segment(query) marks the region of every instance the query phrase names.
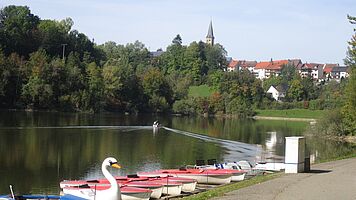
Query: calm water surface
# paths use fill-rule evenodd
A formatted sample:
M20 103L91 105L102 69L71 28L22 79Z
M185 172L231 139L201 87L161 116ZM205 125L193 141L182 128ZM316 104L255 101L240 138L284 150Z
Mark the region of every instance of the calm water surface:
M197 159L206 159L216 158L219 162L227 161L248 160L252 162L261 161L283 161L284 151L284 137L302 135L310 124L302 122L225 119L213 119L147 115L129 116L114 114L99 114L95 115L45 112L0 111L0 194L9 193L9 184L13 185L15 192L24 193L59 194L59 182L64 179L86 179L102 177L100 167L102 160L109 156L116 157L123 168L118 171L112 171L113 174L120 175L132 174L137 172L165 168L174 168L189 164L194 164ZM323 159L344 154L350 150L350 145L313 138L307 138L307 144L313 159ZM152 122L158 118L165 127L156 132L152 130Z

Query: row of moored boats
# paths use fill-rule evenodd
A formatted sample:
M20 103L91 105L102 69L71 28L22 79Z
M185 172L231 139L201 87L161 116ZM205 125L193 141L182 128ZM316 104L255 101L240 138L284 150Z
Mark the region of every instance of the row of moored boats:
M216 164L211 162L207 165L200 163L197 165L189 166L179 169L166 169L147 172L140 172L134 175L122 176L113 177L108 170L109 167L120 168L115 158L106 158L102 164L102 169L105 179L85 180L65 180L60 183L60 188L62 189L64 196L54 197L52 199L75 200L89 199L102 200L139 200L158 199L164 196L176 196L185 193L192 193L196 190L197 184L210 184L217 185L226 184L243 180L247 177L256 175L264 172L267 170L278 171L284 168L281 164L279 167L269 166L269 163L257 163L254 168L248 161L242 161L231 163ZM8 197L4 196L0 199L10 199L14 198L9 195ZM48 196L46 199L51 199Z

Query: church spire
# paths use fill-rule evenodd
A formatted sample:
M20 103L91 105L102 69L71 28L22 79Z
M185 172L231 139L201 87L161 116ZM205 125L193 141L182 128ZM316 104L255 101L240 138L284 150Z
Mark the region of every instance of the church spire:
M213 30L212 21L210 21L208 32L206 38L206 43L212 45L214 45L214 37Z

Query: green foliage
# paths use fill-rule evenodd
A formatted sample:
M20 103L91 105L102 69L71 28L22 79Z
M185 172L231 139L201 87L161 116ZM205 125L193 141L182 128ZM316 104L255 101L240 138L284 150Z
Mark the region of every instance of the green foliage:
M195 103L193 98L187 98L189 99L178 100L174 102L173 107L173 112L178 113L185 115L194 115L196 113L195 108Z
M303 88L303 86L301 82L301 79L293 79L290 84L290 88L288 90L287 94L287 98L293 101L301 101L303 98L304 93Z
M27 6L15 6L11 5L4 8L0 10L0 31L1 39L0 43L6 55L8 55L11 53L16 52L21 55L27 56L31 52L35 51L38 46L38 42L36 38L37 26L40 20L38 16L32 14L30 10Z
M150 98L149 103L149 104L151 108L154 112L161 112L166 111L171 103L172 96L172 92L170 88L167 86L169 86L162 73L156 68L151 68L147 70L147 71L144 75L142 82L143 90L144 93Z
M356 135L356 85L356 66L353 66L352 69L347 85L345 90L346 90L345 94L346 94L344 107L342 108L343 120L345 127L347 133L354 135ZM356 61L356 56L355 59Z
M216 70L214 71L210 73L209 73L208 77L208 81L207 81L209 86L215 91L218 91L219 89L220 84L223 77L224 72L219 70Z
M348 48L347 55L346 59L344 60L346 65L348 66L355 67L356 65L356 27L354 30L355 34L353 35L351 39L348 43L349 44ZM348 15L348 19L351 24L356 24L356 17L355 17Z
M190 87L194 81L192 76L188 75L185 75L176 71L166 76L167 81L169 85L172 90L173 94L173 99L175 100L179 100L187 98Z
M23 86L22 93L23 98L26 103L30 108L35 107L42 108L46 108L50 107L51 103L51 99L53 94L52 87L48 84L46 84L44 80L36 76L32 76L26 85Z
M287 83L298 75L296 68L294 65L287 64L282 67L280 78L281 84L289 84Z
M221 114L225 113L225 108L224 99L222 95L216 92L215 92L211 94L209 98L209 113L216 114Z
M351 68L350 72L350 76L348 82L346 86L345 93L346 95L344 107L342 109L343 121L347 133L352 135L356 135L356 80L356 29L354 29L354 34L349 42L349 45L346 59L345 60L345 64L346 64ZM348 18L351 24L356 24L356 17L348 16Z
M282 81L282 76L271 76L270 78L263 80L263 88L265 91L269 91L267 90L272 86L276 87L280 85L281 85Z
M244 117L253 116L254 114L254 112L250 104L241 97L238 97L234 98L230 101L228 103L226 107L226 113L235 115L239 117Z
M333 110L331 110L327 112L323 116L318 122L316 128L318 133L323 135L342 136L347 134L346 130L345 129L345 125L343 122L343 117L341 112L337 109Z

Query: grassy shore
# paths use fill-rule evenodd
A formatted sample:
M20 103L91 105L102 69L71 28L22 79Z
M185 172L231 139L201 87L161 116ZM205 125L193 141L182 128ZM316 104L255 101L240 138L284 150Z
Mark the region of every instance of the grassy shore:
M318 110L298 109L289 109L287 110L256 110L257 114L257 116L266 117L273 117L292 118L299 118L314 119L318 119L322 117L327 111L322 110Z
M240 189L246 187L264 182L280 176L283 174L281 173L273 173L275 174L262 175L254 177L250 179L235 183L226 185L220 186L211 190L186 197L182 198L185 200L203 200L210 199L214 197L217 197L222 196L228 192Z

